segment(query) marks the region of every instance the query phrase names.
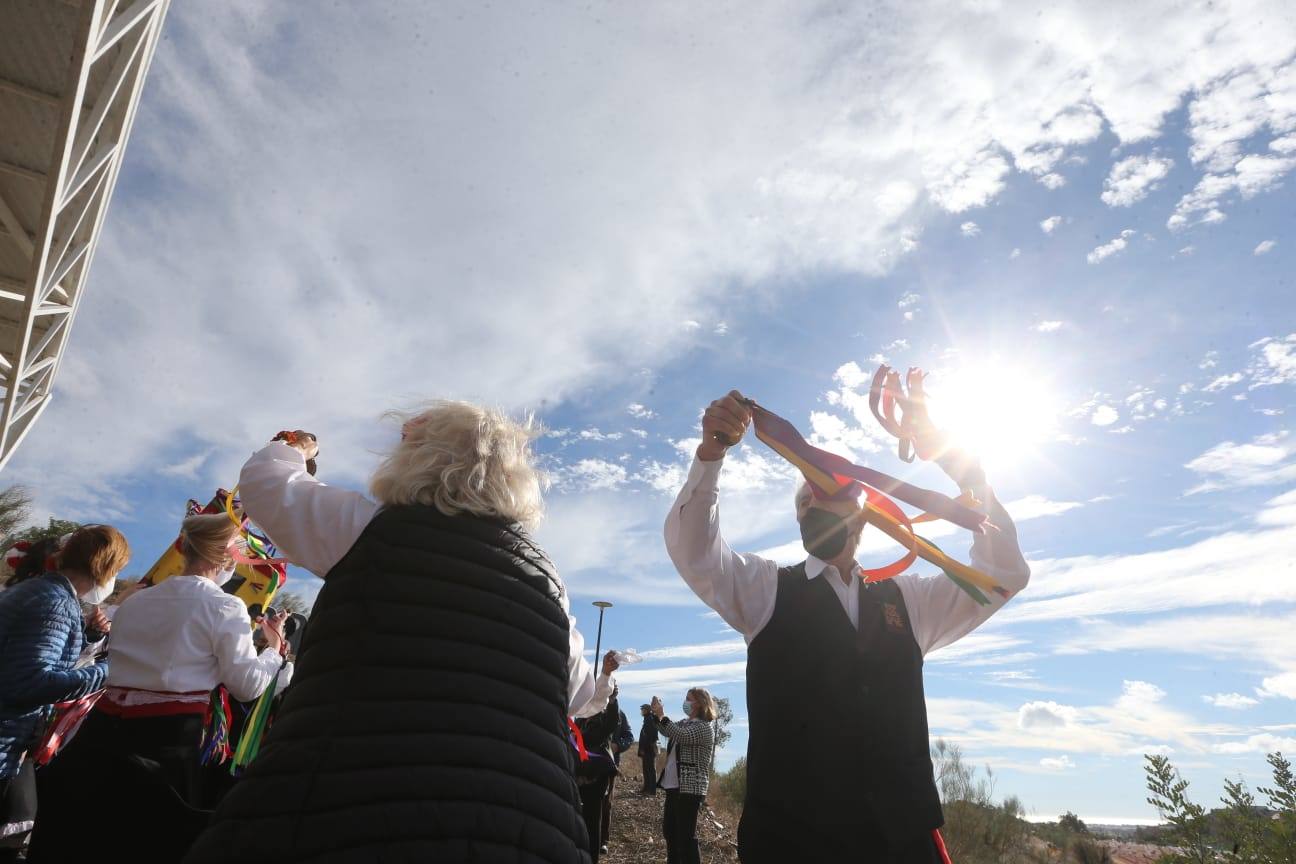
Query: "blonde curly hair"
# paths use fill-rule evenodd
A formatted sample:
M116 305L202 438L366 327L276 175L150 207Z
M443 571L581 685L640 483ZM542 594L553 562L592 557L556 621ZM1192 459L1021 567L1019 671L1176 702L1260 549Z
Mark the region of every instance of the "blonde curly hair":
M500 411L460 401L440 400L418 413L392 412L388 415L403 421L402 441L381 463L370 481L370 491L384 505L424 504L434 506L445 515L467 514L505 519L533 529L544 515L539 475L533 466L530 443L538 431L530 415L518 422Z

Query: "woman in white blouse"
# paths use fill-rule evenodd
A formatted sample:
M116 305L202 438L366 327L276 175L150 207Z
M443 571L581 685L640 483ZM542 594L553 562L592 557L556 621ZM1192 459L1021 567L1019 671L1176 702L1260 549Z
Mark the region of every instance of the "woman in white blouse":
M268 646L259 655L253 644L252 623L244 602L220 589L234 568L228 551L238 529L225 514L189 516L181 526L184 573L130 596L115 613L109 648L109 672L105 694L65 752L40 774L42 809L30 861L78 861L91 844L101 855L115 836L137 860L175 860L197 835L213 802L215 766L200 766L199 745L211 691L223 683L235 701L254 701L278 674L285 686L293 668L281 656L283 615L260 622ZM92 804L103 791L111 795L122 774L133 777L131 808L136 813L163 812L178 799L193 810L193 819L171 819L142 832L122 832L113 811ZM105 824L92 827L86 819L100 813Z

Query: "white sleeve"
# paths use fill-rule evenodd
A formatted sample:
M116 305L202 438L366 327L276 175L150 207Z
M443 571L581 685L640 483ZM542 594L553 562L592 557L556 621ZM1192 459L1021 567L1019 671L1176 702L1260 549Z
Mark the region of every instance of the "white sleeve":
M569 650L568 713L573 716L593 697L596 687L594 669L584 657L584 645L583 636L577 628L575 618L569 614ZM567 599L564 594L563 605L567 605Z
M718 478L723 460L707 461L694 459L686 482L673 505L665 524L664 533L667 550L680 575L698 597L750 643L772 617L777 596L778 564L751 554L734 553L721 536L719 528Z
M250 620L246 607L236 598L230 596L227 602L222 602L215 613L212 637L212 650L217 660L220 679L235 700L246 702L256 699L280 671L282 660L278 652L267 650L258 655L253 642Z
M240 472L239 493L245 512L268 536L284 557L322 578L343 558L378 511L378 505L357 492L329 486L307 473L304 454L282 442L272 442L252 456Z
M971 632L987 620L1006 603L1008 598L987 591L988 605L980 605L945 575L925 576L908 574L895 578L905 600L915 638L924 655L954 642ZM972 489L981 504L977 509L989 515L993 527L983 534L974 535L970 556L972 566L994 579L1013 596L1025 588L1029 580L1030 570L1019 547L1015 526L987 484Z
M572 704L571 716L578 719L591 716L600 713L606 709L616 687L615 677L606 675L599 675L595 686L589 699L579 706Z

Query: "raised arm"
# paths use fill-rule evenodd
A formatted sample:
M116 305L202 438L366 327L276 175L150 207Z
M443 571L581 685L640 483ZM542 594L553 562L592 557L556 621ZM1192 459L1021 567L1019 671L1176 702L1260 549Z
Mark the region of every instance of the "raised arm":
M989 605L980 605L944 575L919 577L911 574L896 578L908 609L915 639L925 654L950 644L974 630L1001 608L1009 599L988 592ZM1030 571L1019 546L1015 526L1009 515L999 503L980 468L971 460L958 454L959 458L939 459L939 464L965 489L969 489L980 503L979 508L988 515L993 527L984 534L974 535L970 556L971 565L994 579L1014 596L1028 585Z
M279 672L283 662L276 645L258 654L254 645L246 607L238 599L231 596L228 603L224 603L213 613L215 617L212 627L212 649L217 661L221 681L237 701L245 702L257 699Z
M329 486L308 473L306 454L296 447L276 440L253 455L240 472L239 493L246 513L270 538L284 556L323 579L348 551L378 511L378 505L358 492Z
M750 642L772 617L777 591L778 564L758 556L734 552L720 535L718 480L727 446L715 437L722 434L732 441L739 439L750 421L750 412L741 402L741 396L736 391L709 406L702 425L703 437L685 484L675 501L665 523L664 534L667 551L681 576L698 597Z

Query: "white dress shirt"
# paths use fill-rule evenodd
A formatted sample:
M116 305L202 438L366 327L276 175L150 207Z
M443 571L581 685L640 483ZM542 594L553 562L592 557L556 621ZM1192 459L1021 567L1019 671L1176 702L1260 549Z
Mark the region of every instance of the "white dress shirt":
M665 523L665 541L671 560L692 590L750 643L772 618L777 596L779 564L755 555L734 552L720 535L717 480L724 460L706 461L696 459ZM987 593L991 603L981 606L944 575L922 576L906 574L894 578L908 610L913 635L924 655L960 639L985 621L1007 601L997 594ZM997 529L973 536L971 565L992 577L1013 595L1026 586L1030 572L1018 545L1014 524L985 484L972 490ZM812 556L806 560L806 579L827 578L854 627L858 628L859 577L844 584L836 568Z
M274 441L253 455L240 472L239 493L246 514L267 534L282 556L322 578L346 555L381 507L360 493L325 484L307 472L304 453L284 443ZM569 622L569 648L568 681L569 711L575 717L589 716L605 709L616 681L601 675L596 683L594 669L584 657L584 642L569 608L569 600L564 587L560 600Z
M267 650L258 655L253 644L251 622L247 608L238 598L226 593L209 578L194 575L175 576L129 597L115 612L109 646L108 686L172 694L203 694L193 700L206 702L208 692L223 682L234 699L245 702L256 699L281 670L282 659L278 652ZM285 686L292 673L288 663L279 682Z

